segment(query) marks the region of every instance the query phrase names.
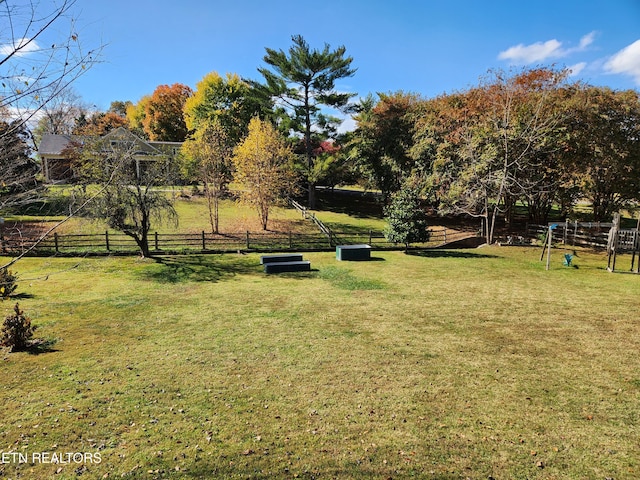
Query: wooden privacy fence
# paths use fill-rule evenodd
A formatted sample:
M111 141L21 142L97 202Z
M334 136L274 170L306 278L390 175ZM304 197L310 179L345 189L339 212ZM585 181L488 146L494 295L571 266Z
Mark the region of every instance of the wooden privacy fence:
M154 253L218 253L244 251L285 251L289 250L314 251L331 250L340 244L369 244L374 249L399 249L405 247L387 241L382 232L377 231L335 232L328 229L317 233L273 232L247 232L243 234L219 235L203 232L193 233L168 234L153 232L149 237L149 248ZM61 235L54 233L41 238L35 235L3 235L0 239L0 254L11 255L21 254L31 248L30 254L35 255L64 254L68 255L101 254L136 254L139 250L134 240L130 237L121 233L105 232L101 234L75 234ZM441 227L432 227L429 242L412 246L427 248L437 247L453 241L468 237L469 234Z
M568 221L555 223L555 228L551 230L553 235L552 242L570 246L579 246L597 248L607 248L609 232L613 224L601 222L575 222ZM531 238L538 238L542 240L549 230L549 225L527 225L527 236Z

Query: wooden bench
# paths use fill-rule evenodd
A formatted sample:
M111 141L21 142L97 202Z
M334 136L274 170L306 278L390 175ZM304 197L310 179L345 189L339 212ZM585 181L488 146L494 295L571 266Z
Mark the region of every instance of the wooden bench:
M284 262L294 262L303 260L303 254L276 254L274 255L264 255L260 257L260 264L264 265L264 264Z
M371 246L366 244L362 244L358 245L342 245L336 247L336 256L337 260L344 261L350 260L357 261L365 261L370 259Z
M280 273L287 272L310 271L311 269L309 261L280 261L272 263L264 263L264 273Z

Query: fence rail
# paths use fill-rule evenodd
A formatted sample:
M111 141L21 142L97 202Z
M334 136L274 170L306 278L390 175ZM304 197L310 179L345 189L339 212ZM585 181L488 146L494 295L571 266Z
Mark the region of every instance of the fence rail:
M577 246L595 248L607 248L608 238L612 223L587 223L566 222L559 223L551 230L553 235L552 240L555 243L559 243L570 246ZM549 226L545 225L528 225L527 230L527 236L531 238L538 238L543 239L549 230Z
M314 251L331 250L337 245L360 244L370 244L374 250L401 249L405 246L388 242L381 231L365 231L335 232L327 228L316 233L274 232L256 233L252 232L230 235L216 235L204 232L193 233L168 234L153 232L149 238L149 246L153 253L218 253L242 251L275 251L298 250ZM61 235L54 233L42 238L36 235L5 235L0 238L0 253L7 255L21 254L30 249L30 254L35 255L64 254L68 255L101 254L135 254L140 250L132 237L119 233L105 232L101 234L77 234ZM460 232L442 227L432 227L430 240L425 243L411 245L415 247L431 248L440 246L453 241L469 237L468 233Z

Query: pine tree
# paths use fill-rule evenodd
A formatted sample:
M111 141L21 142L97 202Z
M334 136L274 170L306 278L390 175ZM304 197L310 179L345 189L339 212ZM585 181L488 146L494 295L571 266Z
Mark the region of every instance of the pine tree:
M266 48L267 53L263 59L271 68L258 68L267 83L262 87L273 97L279 99L279 104L291 117L291 128L304 135L307 168L309 173L314 172L314 160L312 140L312 132L325 130L333 120L321 111L322 106L330 107L346 112L350 110L349 100L356 94L336 92L335 87L336 80L353 76L356 72L351 67L352 57L345 56L346 48L341 46L332 51L327 43L322 50L312 49L300 34L292 37L293 44L287 52ZM315 185L312 178L309 178L309 207L315 208Z

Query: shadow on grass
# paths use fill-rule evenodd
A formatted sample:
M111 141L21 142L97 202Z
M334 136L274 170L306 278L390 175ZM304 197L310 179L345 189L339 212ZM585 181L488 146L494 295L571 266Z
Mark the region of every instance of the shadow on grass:
M186 255L184 256L176 256L154 257L156 263L141 273L144 278L162 283L178 283L190 281L203 282L217 282L229 279L239 274L254 274L260 272L260 267L254 258L249 258L239 255Z
M39 354L58 352L59 350L53 347L57 343L56 339L43 340L45 339L35 339L29 346L25 351L31 355L41 355Z
M33 294L23 293L18 293L20 294L11 295L10 298L14 300L18 300L29 299L35 298Z
M307 279L312 278L318 274L319 270L317 268L313 268L307 271L291 272L266 273L264 274L268 277L280 277L294 279L303 280Z
M336 189L337 190L319 190L317 193L318 202L322 210L327 210L337 213L341 213L363 219L381 219L383 216L383 206L379 196L374 193L369 193Z
M476 253L470 251L454 250L426 249L424 250L410 250L406 253L409 255L418 256L428 258L467 258L471 259L490 258L500 258L499 256L495 255Z
M358 263L375 262L383 262L387 260L381 257L369 257L371 258L361 259L355 259L341 260L341 262L347 262L345 263L354 262Z

